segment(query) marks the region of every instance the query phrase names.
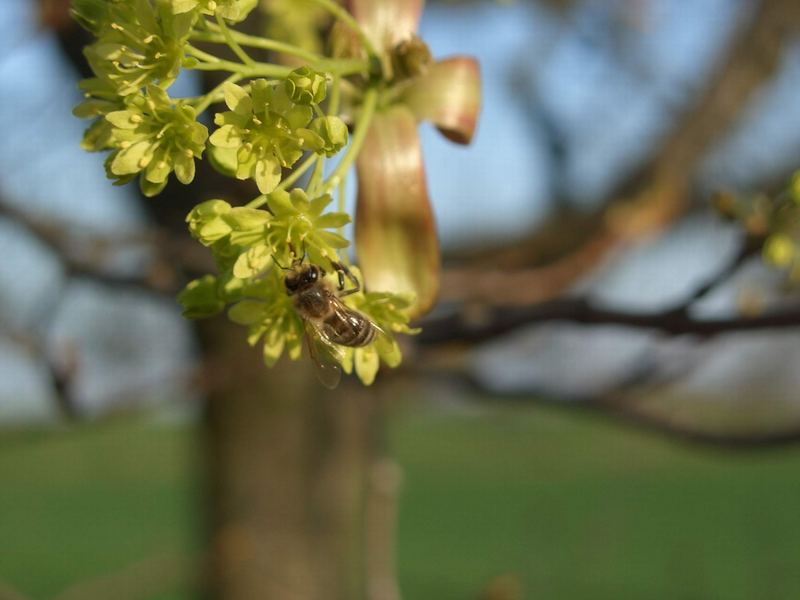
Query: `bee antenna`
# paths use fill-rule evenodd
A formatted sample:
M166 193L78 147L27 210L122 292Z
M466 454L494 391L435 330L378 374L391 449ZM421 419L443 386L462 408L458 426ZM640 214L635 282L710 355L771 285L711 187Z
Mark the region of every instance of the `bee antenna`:
M292 269L282 266L281 264L277 259L277 258L273 253L272 258L274 263L278 265L277 266L283 270L290 270Z

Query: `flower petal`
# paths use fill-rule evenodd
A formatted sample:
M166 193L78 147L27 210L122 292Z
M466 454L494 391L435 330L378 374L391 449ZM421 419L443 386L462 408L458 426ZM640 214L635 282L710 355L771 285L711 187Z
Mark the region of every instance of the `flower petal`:
M391 49L398 43L409 38L416 33L424 4L424 0L349 0L348 5L349 10L362 27L367 35L379 51L383 49Z
M227 124L214 131L209 140L212 145L222 148L237 148L241 146L242 140L240 131L232 124Z
M252 100L246 91L241 87L233 83L228 82L223 88L224 92L224 99L225 103L229 109L239 115L249 117L252 113Z
M273 191L280 182L282 173L280 165L275 161L268 158L262 158L255 163L255 178L258 189L263 194L267 194Z
M448 139L461 144L468 144L471 140L476 127L481 101L481 86L478 62L470 57L458 56L434 63L425 75L417 79L403 95L402 101L410 107L417 119L431 121Z
M412 317L419 316L431 308L438 293L440 262L439 249L434 220L427 191L422 154L415 117L407 107L398 105L375 115L357 162L358 180L358 197L355 227L356 231L357 254L369 289L391 291L395 293L412 292L417 298L411 311Z

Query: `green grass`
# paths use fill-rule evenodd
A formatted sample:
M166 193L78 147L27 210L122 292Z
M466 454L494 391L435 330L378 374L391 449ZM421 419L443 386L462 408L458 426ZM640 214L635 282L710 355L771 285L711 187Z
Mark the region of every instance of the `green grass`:
M195 484L197 471L191 432L128 422L49 434L16 435L0 437L0 579L34 598L47 598L76 582L120 570L140 561L152 559L170 561L193 554L200 538L195 532L198 513ZM180 598L175 594L161 598Z
M508 573L520 579L529 599L748 599L800 599L800 450L731 454L680 445L574 413L530 407L499 407L470 416L415 408L394 416L389 441L404 470L398 547L401 584L405 600L473 600L492 578ZM191 430L126 422L62 433L0 436L0 579L35 598L47 598L78 580L98 576L153 557L198 554L200 518L197 451ZM189 598L176 593L157 598Z
M504 408L476 416L409 414L393 428L393 445L407 475L401 506L399 551L402 588L408 599L475 599L479 590L498 574L512 573L522 581L526 598L625 599L800 599L800 454L798 450L735 454L683 446L588 417L553 410Z

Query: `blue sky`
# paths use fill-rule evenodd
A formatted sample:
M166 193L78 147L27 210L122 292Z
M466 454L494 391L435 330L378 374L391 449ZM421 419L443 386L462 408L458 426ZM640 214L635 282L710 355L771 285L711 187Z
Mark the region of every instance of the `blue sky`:
M452 247L523 235L546 216L558 201L587 207L595 203L632 168L701 86L734 28L748 16L749 4L741 0L651 0L637 21L616 22L610 1L590 0L565 21L526 2L472 4L461 8L441 2L427 8L420 31L437 58L459 53L476 55L482 64L484 105L475 143L466 148L453 145L428 126L421 128L428 175L443 242ZM36 27L30 0L3 0L4 17L0 22L0 194L30 210L57 217L78 228L110 234L137 230L146 225L129 189L110 186L102 167L102 157L80 151L78 144L85 125L69 113L79 97L71 70L60 56L54 39ZM79 344L86 362L80 387L88 413L102 409L103 398L116 395L120 387L147 388L142 376L159 367L157 389L172 375L179 381L191 359L193 342L173 303L142 297L121 297L89 285L75 284L62 289L59 264L39 243L0 221L0 241L8 251L0 267L0 310L5 327L39 332L53 349L67 343ZM652 310L676 299L718 266L733 249L738 233L706 216L683 225L667 237L642 244L599 275L592 285L597 300L635 310ZM800 74L800 47L794 48L784 70L751 107L741 127L720 143L704 165L701 183L709 190L723 184L747 186L800 162L800 104L795 100ZM23 414L43 416L52 412L45 374L20 347L0 340L0 420ZM555 173L546 128L528 108L535 101L561 136L564 147L563 172ZM123 347L131 354L127 361L108 362L109 348ZM715 301L716 310L733 310L736 290ZM180 83L186 93L192 81ZM55 323L45 332L43 323Z

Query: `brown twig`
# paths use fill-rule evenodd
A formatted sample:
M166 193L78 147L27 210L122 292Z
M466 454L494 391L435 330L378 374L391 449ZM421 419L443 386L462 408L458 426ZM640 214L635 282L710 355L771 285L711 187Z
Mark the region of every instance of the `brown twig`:
M490 307L483 308L473 314L463 312L423 322L423 330L418 339L423 344L437 344L456 341L467 342L482 342L531 324L552 321L562 321L598 325L617 325L641 329L648 329L672 335L690 334L706 338L725 333L789 327L800 327L800 308L756 316L713 319L696 319L681 311L670 310L654 313L637 314L594 306L585 298L567 298L529 307L502 308Z
M120 246L119 239L102 236L83 236L80 240L69 234L69 227L57 221L41 218L19 209L0 198L0 216L12 221L54 253L61 262L67 276L82 277L110 285L137 287L160 293L174 290L176 276L175 272L159 273L155 266L160 265L159 261L151 261L151 269L145 273L129 275L120 274L109 268L105 259L109 250L118 250Z

